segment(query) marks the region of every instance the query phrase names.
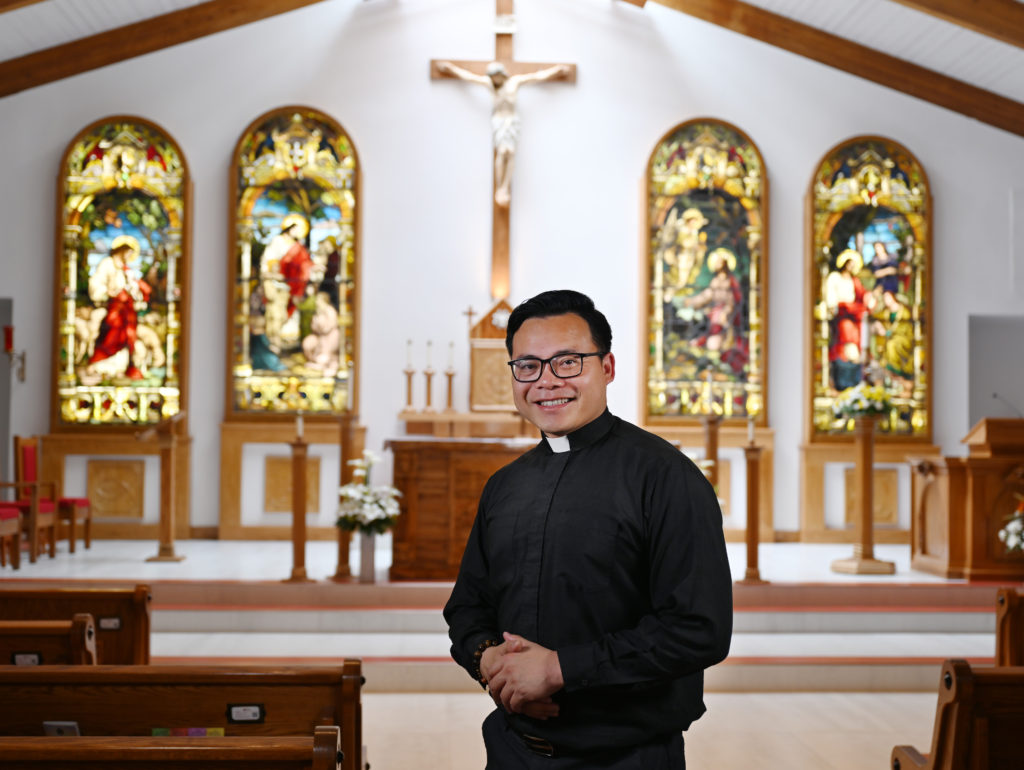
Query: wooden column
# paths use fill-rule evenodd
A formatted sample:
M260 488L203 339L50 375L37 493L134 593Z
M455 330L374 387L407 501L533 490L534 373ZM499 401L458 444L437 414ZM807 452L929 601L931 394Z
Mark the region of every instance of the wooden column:
M854 481L856 489L855 522L860 531L858 541L854 546L854 553L851 558L834 561L831 566L833 572L849 574L892 574L896 571L894 563L875 559L873 549L873 478L874 434L877 417L872 414L855 418L855 468Z
M744 447L744 451L746 463L746 495L747 503L746 526L746 569L744 578L737 582L744 585L759 585L769 582L761 579L758 566L759 556L759 537L760 519L759 510L760 464L761 448L752 442Z
M176 555L174 546L175 514L175 492L176 478L175 461L177 445L177 437L176 424L184 419L185 412L180 413L162 422L139 436L141 438L157 437L160 449L160 502L159 525L159 545L157 555L147 558L146 562L165 561L181 561L186 558L182 555Z
M289 444L292 450L292 529L293 565L291 576L281 582L311 582L307 575L305 563L307 495L306 487L308 446L301 436Z
M340 461L339 481L343 485L351 481L353 469L349 464L350 460L358 458L362 453L362 448L357 429L358 421L358 416L350 412L345 412L340 419L339 451ZM336 573L330 579L336 582L347 581L351 576L351 571L349 555L352 532L336 527L338 535L338 557Z
M721 419L719 415L712 413L703 418L705 430L705 460L708 465L707 477L713 486L717 489L718 479L718 435Z

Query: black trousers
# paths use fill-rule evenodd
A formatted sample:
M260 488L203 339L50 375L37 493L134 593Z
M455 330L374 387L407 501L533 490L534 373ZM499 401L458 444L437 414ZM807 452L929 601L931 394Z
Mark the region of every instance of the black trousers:
M531 752L517 734L509 728L502 712L498 708L485 719L482 729L487 756L486 770L685 770L684 741L681 733L670 736L663 740L605 754L598 753L582 757L566 756L544 757Z

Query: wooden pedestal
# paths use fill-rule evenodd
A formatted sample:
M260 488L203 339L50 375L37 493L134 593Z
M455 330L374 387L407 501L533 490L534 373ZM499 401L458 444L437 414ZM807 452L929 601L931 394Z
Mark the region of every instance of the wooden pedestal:
M874 469L874 435L877 418L873 416L862 416L855 419L855 520L858 539L854 546L854 552L851 558L834 561L831 566L833 572L848 574L892 574L896 571L894 563L879 560L874 557L873 475Z

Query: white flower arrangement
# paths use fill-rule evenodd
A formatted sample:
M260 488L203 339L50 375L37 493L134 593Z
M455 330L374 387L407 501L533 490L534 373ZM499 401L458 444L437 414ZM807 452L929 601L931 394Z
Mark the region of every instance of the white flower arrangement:
M370 469L381 458L367 449L360 459L350 460L348 464L354 466L353 481L339 488L339 514L335 525L346 531L358 530L365 534L382 534L392 526L400 513L400 508L397 499L402 492L389 485L369 486Z
M1007 553L1018 552L1024 552L1024 495L1015 494L1019 502L1014 512L1006 517L1006 524L998 531L998 539L1003 542Z
M889 395L883 386L875 385L869 385L862 381L856 385L839 393L833 404L833 412L837 418L851 418L868 415L881 415L887 413L891 404Z

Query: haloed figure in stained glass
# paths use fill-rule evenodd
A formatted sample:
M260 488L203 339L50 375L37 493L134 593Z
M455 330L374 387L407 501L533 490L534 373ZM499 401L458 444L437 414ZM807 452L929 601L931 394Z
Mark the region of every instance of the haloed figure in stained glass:
M825 304L830 324L833 328L829 353L833 383L836 390L843 390L859 383L863 377L864 349L867 340L862 338L862 327L866 313L875 307L875 296L866 291L859 276L863 263L861 256L855 249L847 249L840 254L836 261L836 269L828 275L825 285Z
M694 343L703 347L710 358L721 361L740 373L745 362L746 341L738 337L737 329L741 328L741 320L738 316L743 296L741 285L734 273L737 258L727 248L717 248L708 256L708 266L712 277L707 287L684 300L684 306L703 310L706 319L706 326Z
M295 311L305 297L314 265L304 241L309 231L309 222L299 214L290 214L282 220L280 233L273 237L262 254L260 267L265 305L264 310L267 339L272 346L278 349L292 346L298 342L300 333L299 316Z
M140 352L135 350L139 339L138 309L146 307L153 289L149 281L135 276L130 264L139 258L139 242L132 236L122 235L113 239L109 254L100 261L95 271L89 278L89 297L97 307L92 312L90 319L96 330L86 332L91 339L91 352L86 369L86 374L113 376L122 375L135 380L143 379L145 375L139 366ZM141 341L144 348L150 348L145 332ZM155 350L162 356L159 340L156 340ZM142 350L140 358L145 359L146 350Z

